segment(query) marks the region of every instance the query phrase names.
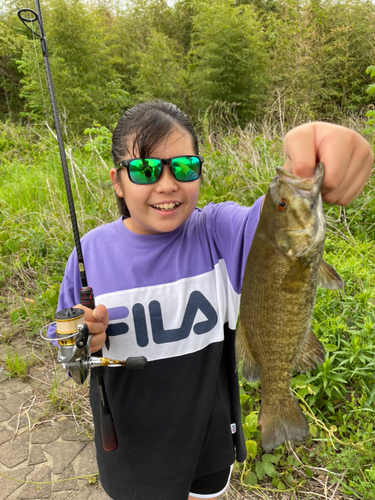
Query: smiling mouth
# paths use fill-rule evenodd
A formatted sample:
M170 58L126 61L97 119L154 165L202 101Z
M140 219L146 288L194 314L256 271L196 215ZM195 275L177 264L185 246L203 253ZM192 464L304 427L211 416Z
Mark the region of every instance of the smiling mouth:
M152 208L163 211L171 211L180 206L180 203L176 203L178 202L174 203L168 203L151 205Z

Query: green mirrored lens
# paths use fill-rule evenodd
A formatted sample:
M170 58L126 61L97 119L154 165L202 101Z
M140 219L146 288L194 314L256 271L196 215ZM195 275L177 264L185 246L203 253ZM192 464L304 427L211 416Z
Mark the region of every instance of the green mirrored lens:
M156 159L138 159L132 160L129 164L129 174L131 181L137 184L150 184L154 183L159 179L161 171L161 162Z
M177 180L184 182L192 181L197 179L200 175L200 161L198 157L179 157L173 159L171 163L171 167Z

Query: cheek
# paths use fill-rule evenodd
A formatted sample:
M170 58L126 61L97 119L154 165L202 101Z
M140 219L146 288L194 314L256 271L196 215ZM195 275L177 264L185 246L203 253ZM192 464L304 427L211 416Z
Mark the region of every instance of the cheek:
M199 189L200 183L197 185L193 185L189 191L189 199L190 199L192 204L196 205L199 195Z
M146 203L149 198L151 190L146 186L139 186L130 182L123 184L122 189L124 196L125 201L128 206L134 206L134 207L142 205Z

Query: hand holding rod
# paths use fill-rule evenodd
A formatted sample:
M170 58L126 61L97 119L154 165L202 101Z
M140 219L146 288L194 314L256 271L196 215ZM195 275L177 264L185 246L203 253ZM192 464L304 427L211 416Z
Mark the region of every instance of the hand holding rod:
M58 144L69 208L81 280L82 286L80 291L81 303L87 307L95 309L95 302L93 292L91 288L87 286L87 281L82 252L72 193L63 140L60 121L55 96L48 55L47 43L45 37L42 15L39 0L35 0L36 12L28 8L20 9L17 14L20 19L26 27L40 39L47 81ZM107 451L114 450L117 446L117 438L105 391L103 375L103 367L93 369L93 374L96 376L100 398L103 448ZM27 23L32 23L38 21L39 30L39 34L31 29ZM30 14L34 17L28 18L24 16L25 12ZM95 354L101 357L101 351Z

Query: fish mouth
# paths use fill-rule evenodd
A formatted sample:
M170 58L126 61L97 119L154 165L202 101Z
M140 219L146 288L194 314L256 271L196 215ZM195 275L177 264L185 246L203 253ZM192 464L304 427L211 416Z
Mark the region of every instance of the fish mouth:
M303 196L304 192L312 191L317 185L319 190L323 180L324 174L324 165L319 161L316 166L314 176L311 178L304 178L297 176L289 171L281 167L276 167L277 175L281 181L286 183L297 191L299 195Z

